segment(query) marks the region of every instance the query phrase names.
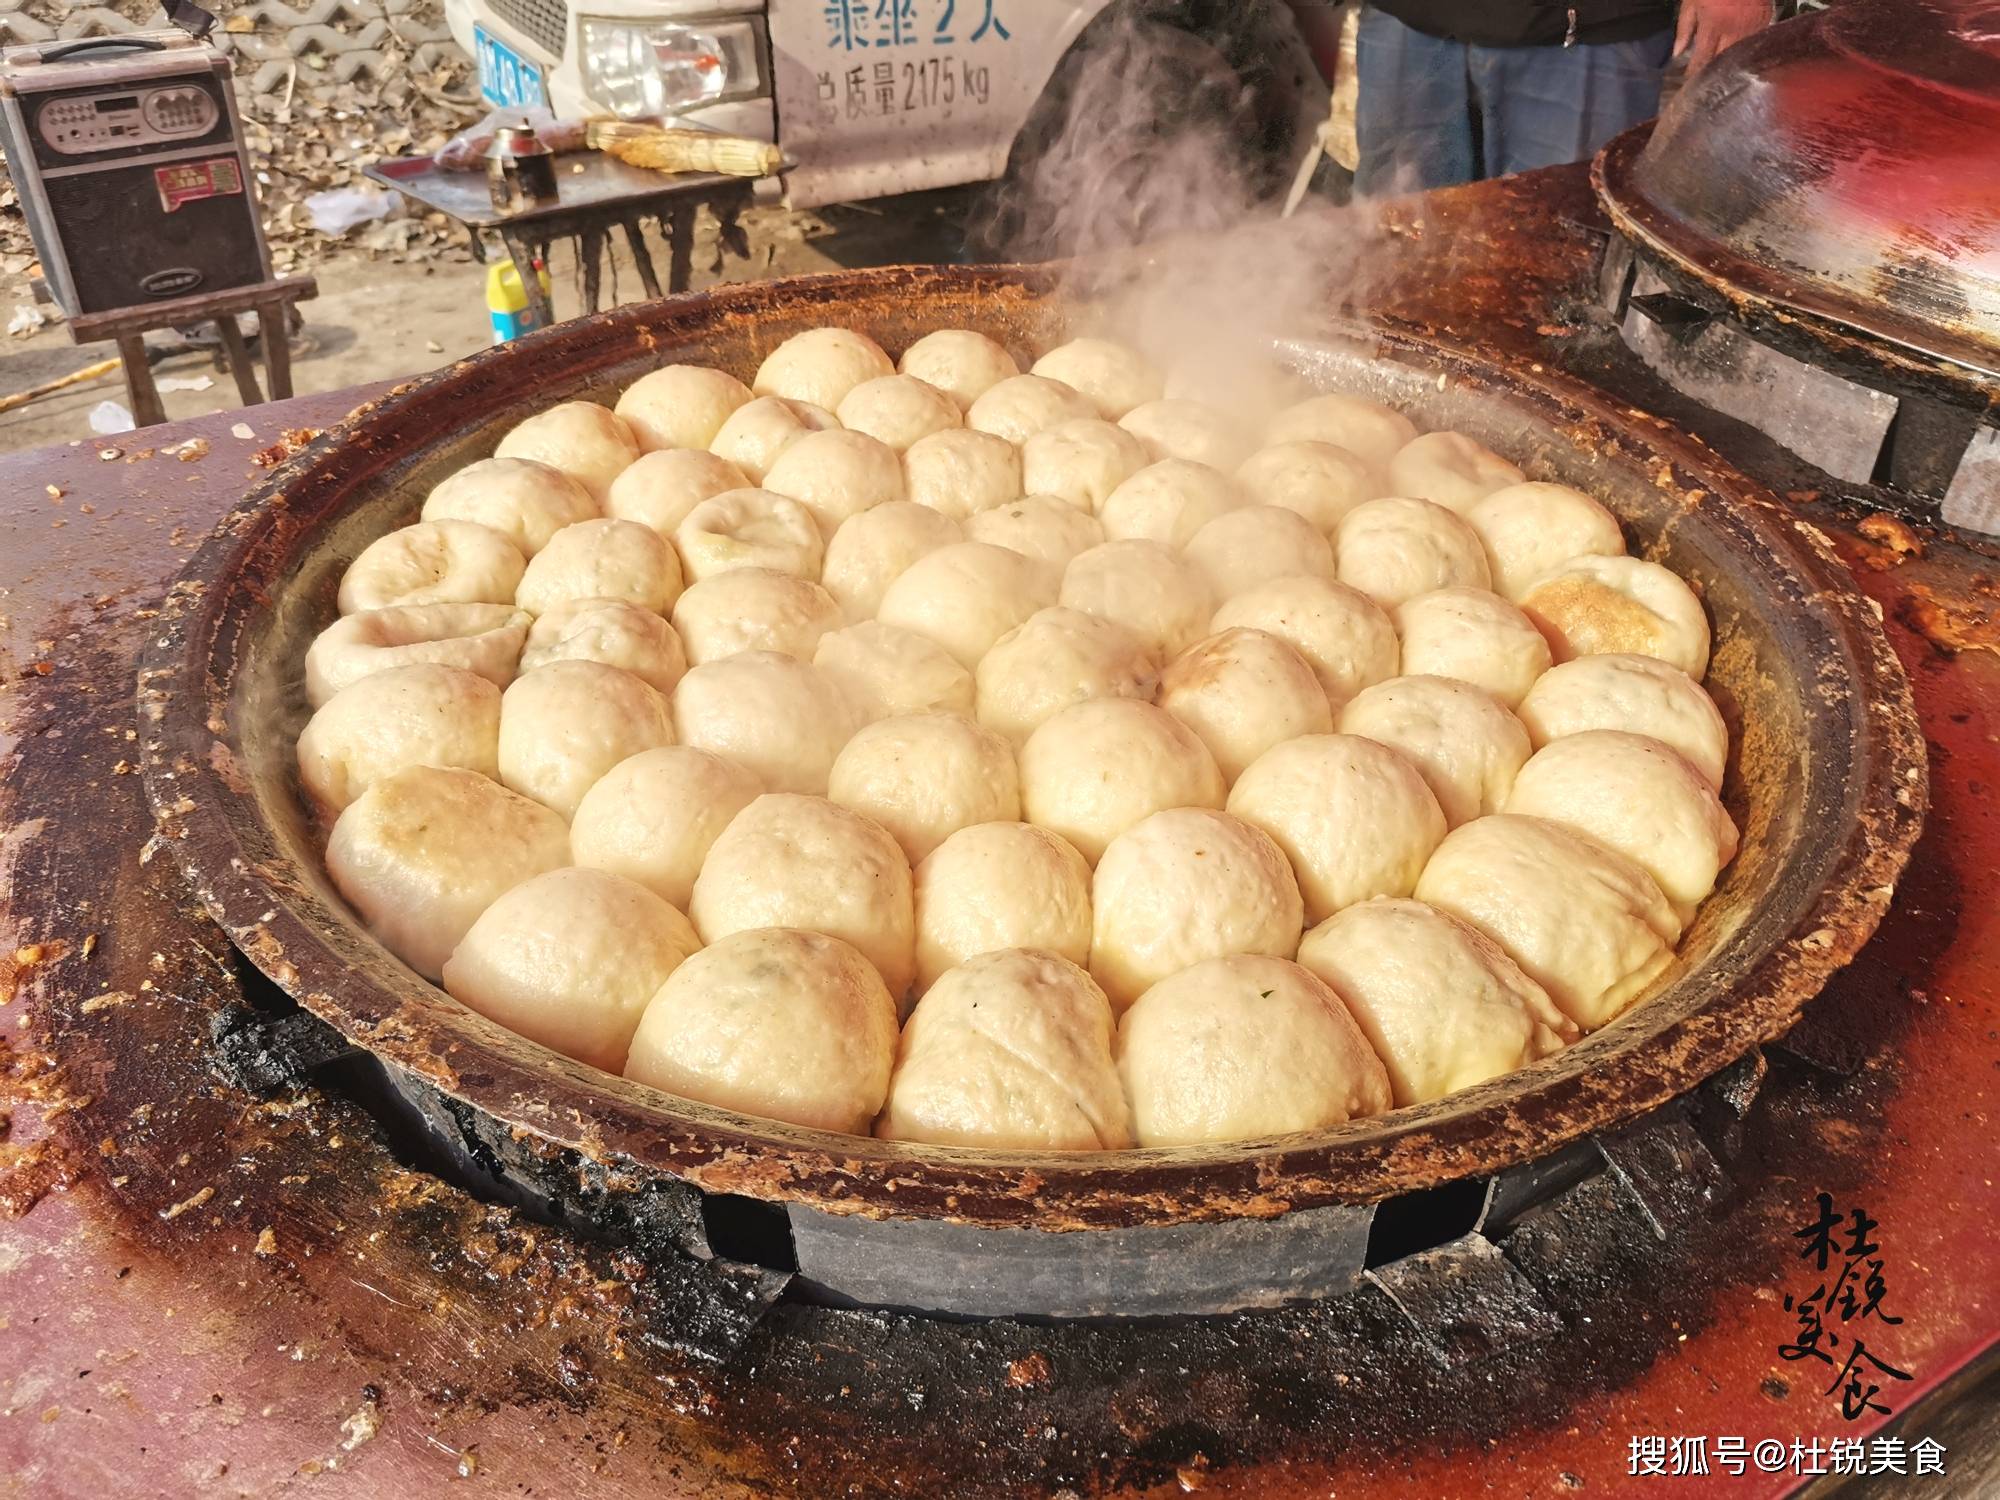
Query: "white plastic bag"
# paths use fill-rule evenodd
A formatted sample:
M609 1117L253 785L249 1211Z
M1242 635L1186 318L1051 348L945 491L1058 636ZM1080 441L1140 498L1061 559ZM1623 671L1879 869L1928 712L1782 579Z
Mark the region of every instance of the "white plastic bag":
M119 402L107 399L94 406L88 413L88 424L93 434L106 435L128 432L136 430L136 423L130 411Z
M396 205L397 196L375 186L355 186L329 190L310 195L304 201L311 227L321 233L337 237L360 225L386 217Z

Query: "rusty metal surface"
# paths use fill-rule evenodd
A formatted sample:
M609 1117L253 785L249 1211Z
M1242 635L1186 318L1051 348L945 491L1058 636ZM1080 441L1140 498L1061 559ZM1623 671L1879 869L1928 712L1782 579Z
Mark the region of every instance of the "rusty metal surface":
M1261 1497L1654 1495L1670 1482L1627 1475L1632 1434L1862 1437L1776 1349L1789 1329L1778 1299L1798 1264L1791 1232L1824 1189L1878 1218L1908 1300L1896 1352L1914 1375L1903 1410L1991 1356L2000 1326L2000 1203L1990 1159L2000 1016L2000 813L1988 791L2000 777L2000 558L1923 528L1854 521L1815 493L1793 496L1884 610L1940 774L1924 836L1878 933L1807 1010L1755 1097L1733 1069L1717 1096L1748 1108L1730 1194L1659 1237L1623 1238L1612 1177L1589 1177L1553 1223L1538 1209L1503 1227L1506 1299L1461 1306L1443 1287L1401 1305L1376 1292L1335 1304L1127 1334L784 1308L721 1366L689 1356L678 1287L628 1256L544 1227L399 1162L369 1116L338 1093L311 1087L261 1101L212 1072L208 1022L257 988L155 849L132 761L127 684L184 541L218 517L260 472L226 444L227 417L202 427L219 444L203 463L103 463L77 449L0 459L14 505L0 514L9 624L5 716L5 1037L0 1239L0 1492L41 1496L446 1493L459 1475L509 1493L609 1496L1210 1494ZM1581 172L1442 194L1406 237L1408 293L1383 311L1395 323L1464 335L1513 360L1569 363L1637 401L1653 394L1580 317L1594 251ZM1407 1336L1409 1315L1528 1339L1454 1365ZM1777 1496L1795 1482L1757 1473L1671 1486L1707 1494ZM324 426L345 403L323 398L266 410L288 426ZM1465 254L1483 266L1471 279L1426 276L1424 257ZM1727 422L1686 419L1710 441L1762 461ZM36 500L46 482L65 488L66 509Z
M511 213L493 205L484 171L446 170L428 156L385 159L364 168L364 175L414 199L420 206L440 211L475 228L542 228L573 215L612 214L619 210L648 212L678 198L701 201L738 192L747 202L753 184L744 178L712 173L667 174L631 165L597 150L558 155L555 166L559 196L556 202Z
M363 544L410 517L437 476L489 450L531 387L544 402L605 390L666 358L689 358L750 374L764 351L795 330L829 320L869 330L895 349L929 326L979 326L1022 348L1046 347L1065 315L1045 272L937 269L855 273L717 290L679 303L628 307L472 358L358 414L250 494L171 591L140 689L146 773L167 846L244 953L306 1007L396 1066L521 1128L601 1162L661 1170L708 1191L784 1199L830 1212L1062 1230L1249 1218L1378 1199L1543 1156L1573 1138L1657 1106L1778 1033L1878 921L1923 814L1925 771L1906 686L1872 616L1819 539L1701 449L1548 370L1506 369L1411 338L1386 337L1373 352L1302 343L1289 351L1315 382L1385 395L1418 417L1495 442L1538 474L1585 485L1623 515L1637 551L1669 564L1703 590L1716 632L1710 684L1732 719L1738 750L1726 790L1745 848L1685 940L1674 978L1615 1023L1545 1063L1431 1104L1280 1144L1041 1158L886 1142L795 1129L681 1101L565 1061L466 1010L386 955L337 900L319 865L319 836L297 791L290 744L305 716L298 663L309 637L330 620L337 577Z
M2000 9L1989 0L1853 0L1773 27L1737 47L1679 92L1655 126L1623 136L1601 157L1600 186L1618 223L1710 283L1881 342L1915 365L1947 365L1986 382L2000 379L2000 207L1992 188L2000 133Z

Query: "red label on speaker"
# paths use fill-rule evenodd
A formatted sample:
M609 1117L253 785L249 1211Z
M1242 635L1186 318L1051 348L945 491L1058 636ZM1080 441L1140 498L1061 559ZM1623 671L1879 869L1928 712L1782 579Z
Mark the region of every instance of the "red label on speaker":
M222 157L200 162L177 164L155 168L156 184L163 207L168 212L173 212L185 203L216 196L239 195L244 191L238 161L233 157Z

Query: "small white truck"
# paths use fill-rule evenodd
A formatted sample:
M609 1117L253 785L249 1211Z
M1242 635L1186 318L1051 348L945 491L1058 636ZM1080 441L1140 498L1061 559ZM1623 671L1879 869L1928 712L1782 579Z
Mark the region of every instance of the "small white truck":
M628 118L659 117L773 141L798 165L783 179L784 200L798 208L999 178L1060 114L1065 91L1097 44L1134 25L1168 41L1165 80L1158 76L1159 48L1149 43L1150 88L1164 109L1227 108L1249 158L1284 173L1326 111L1326 88L1299 26L1327 6L1255 0L732 0L445 0L453 37L477 60L482 92L495 107L548 107L559 119L606 113Z

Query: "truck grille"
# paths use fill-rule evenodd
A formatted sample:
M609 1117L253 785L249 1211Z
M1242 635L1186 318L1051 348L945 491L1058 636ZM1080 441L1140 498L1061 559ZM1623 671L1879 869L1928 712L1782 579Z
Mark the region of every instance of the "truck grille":
M491 0L492 9L497 16L520 30L539 48L546 52L553 61L560 62L565 54L568 13L566 0Z

